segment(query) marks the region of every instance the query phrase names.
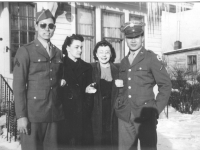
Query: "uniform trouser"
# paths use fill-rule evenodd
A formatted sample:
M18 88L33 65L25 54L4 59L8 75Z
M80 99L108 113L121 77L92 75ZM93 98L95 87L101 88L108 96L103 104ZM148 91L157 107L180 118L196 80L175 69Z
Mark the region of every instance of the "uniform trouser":
M21 144L22 150L56 150L58 149L57 138L57 123L55 122L53 123L30 123L29 130L30 128L29 133L28 135L22 134L20 136L21 140Z
M119 139L119 150L137 150L138 144L138 138L140 142L140 149L143 150L157 150L157 131L156 133L157 118L155 117L145 120L142 121L140 125L139 125L134 122L134 118L132 112L131 115L130 122L128 123L120 119L118 119L118 123Z

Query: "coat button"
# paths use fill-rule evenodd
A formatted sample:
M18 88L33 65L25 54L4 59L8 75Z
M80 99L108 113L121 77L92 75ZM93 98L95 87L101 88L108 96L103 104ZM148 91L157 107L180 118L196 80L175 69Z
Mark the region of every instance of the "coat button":
M127 87L130 89L131 89L131 86Z
M42 60L38 59L38 63L39 62Z
M141 66L139 69L140 70L142 70Z
M49 79L52 80L52 78Z
M36 97L33 98L36 99Z
M49 70L52 72L52 69Z
M143 103L146 105L147 103L148 102Z
M128 79L129 80L131 80L130 76Z
M131 98L133 96L130 95L127 97Z
M53 88L54 87L50 87L51 91Z
M51 60L50 63L52 62Z
M131 69L127 70L130 72L131 72Z

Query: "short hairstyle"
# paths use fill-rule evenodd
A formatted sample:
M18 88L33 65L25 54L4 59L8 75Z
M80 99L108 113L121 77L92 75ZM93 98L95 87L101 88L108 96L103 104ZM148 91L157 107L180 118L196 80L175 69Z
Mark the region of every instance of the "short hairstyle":
M74 40L78 40L82 42L84 41L84 39L82 35L76 34L72 34L72 36L67 37L69 36L67 36L62 46L62 50L63 54L67 55L67 51L66 50L67 46L70 46Z
M108 41L104 40L103 40L99 42L95 45L93 52L93 56L94 60L96 60L97 62L98 59L96 55L97 51L100 46L109 46L111 53L111 57L109 61L110 62L112 62L113 63L116 57L115 49L113 47Z

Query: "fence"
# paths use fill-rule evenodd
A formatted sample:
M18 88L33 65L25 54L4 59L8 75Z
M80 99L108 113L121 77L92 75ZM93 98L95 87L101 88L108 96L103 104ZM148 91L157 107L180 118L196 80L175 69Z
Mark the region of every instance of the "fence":
M8 83L2 75L0 75L0 107L0 118L2 115L6 115L6 120L7 136L7 140L11 141L11 138L14 137L16 141L17 135L17 122L15 112L14 100L13 91L11 87L10 87Z

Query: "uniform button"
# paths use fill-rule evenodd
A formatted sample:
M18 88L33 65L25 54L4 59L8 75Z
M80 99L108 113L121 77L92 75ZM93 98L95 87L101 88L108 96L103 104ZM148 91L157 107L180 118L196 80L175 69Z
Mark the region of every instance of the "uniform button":
M128 79L129 80L131 80L130 76Z
M49 70L52 72L52 69Z
M131 86L127 87L130 89L131 89Z
M130 98L131 98L131 95L127 96Z
M36 97L33 98L36 99Z
M145 102L144 104L146 105L148 103Z
M140 70L142 70L141 66L139 69Z
M53 89L51 86L50 89Z
M52 78L49 79L52 80Z
M39 62L42 60L38 59L38 63Z
M51 60L50 63L52 62Z
M131 69L129 69L129 72L131 72Z

